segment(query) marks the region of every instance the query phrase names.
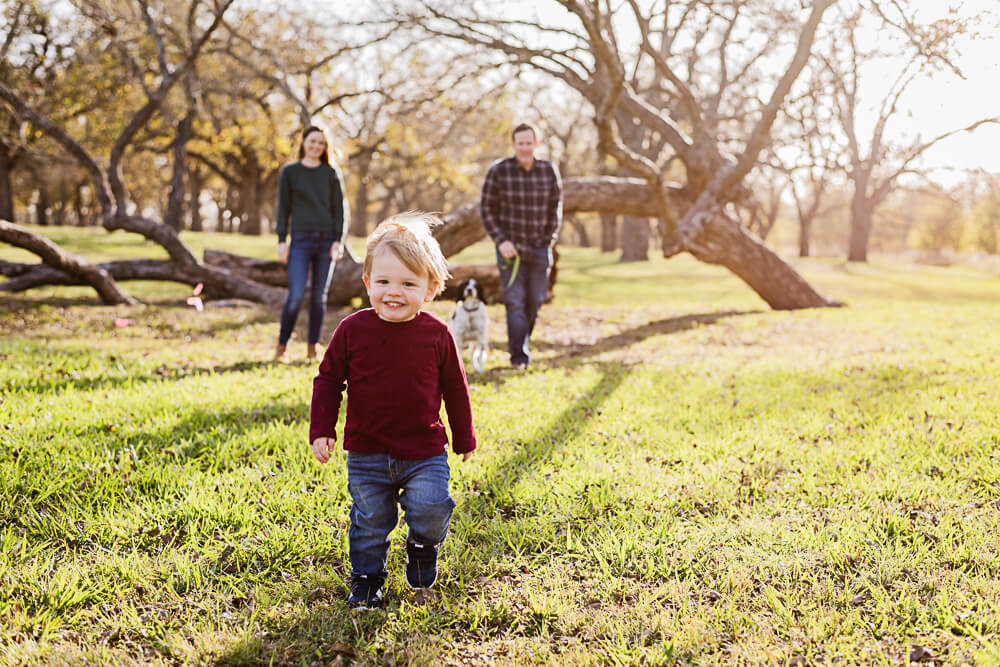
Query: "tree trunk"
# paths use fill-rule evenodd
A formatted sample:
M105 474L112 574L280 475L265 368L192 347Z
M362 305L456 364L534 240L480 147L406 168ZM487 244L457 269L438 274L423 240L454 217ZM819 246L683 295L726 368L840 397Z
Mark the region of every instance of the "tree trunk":
M735 222L719 216L711 216L705 220L700 232L688 242L687 249L699 260L726 267L744 281L773 309L782 310L815 307L839 306L844 304L820 294L789 265L761 241Z
M613 214L600 214L601 226L601 252L612 252L618 248L618 242L617 227L618 217Z
M863 191L856 190L851 203L851 217L848 256L848 261L867 262L867 254L872 225L873 207L864 195Z
M48 211L50 204L46 189L44 184L40 184L37 190L38 196L36 207L36 224L40 226L48 226L49 224Z
M220 268L255 282L276 287L287 288L288 281L286 266L277 261L242 256L218 250L205 250L204 257L205 264ZM469 265L452 265L448 267L452 275L439 298L444 300L459 299L460 295L458 290L461 283L470 278L475 278L482 285L487 303L495 303L502 300L503 290L500 284L499 269L495 264ZM364 295L361 279L362 266L353 255L347 255L338 262L328 295L328 303L343 304ZM555 284L558 256L556 251L549 282L549 299ZM123 267L115 267L118 272L123 272Z
M240 222L240 234L261 236L262 231L259 196L260 169L256 158L256 154L251 151L247 153L242 172L242 180L239 192L239 198L241 211Z
M104 304L111 305L137 303L135 299L123 292L106 270L91 264L84 258L67 252L48 239L37 235L24 228L9 222L0 220L0 240L10 244L27 250L39 256L48 267L55 268L94 288Z
M188 205L190 212L190 230L199 232L203 231L203 224L201 215L200 202L204 184L204 179L200 170L196 167L189 171L190 192Z
M235 220L238 218L238 191L233 185L229 184L226 188L225 206L220 210L221 222L221 231L228 233L234 233Z
M241 276L216 267L206 266L181 266L169 260L127 260L104 263L94 267L107 272L116 281L140 280L171 281L193 286L202 283L206 286L204 293L216 297L238 298L272 307L280 307L284 302L287 290L268 286L253 282ZM22 265L0 262L0 273L17 276L0 285L0 291L17 292L45 285L79 285L88 283L77 277L47 265Z
M84 202L84 183L79 183L74 187L73 207L76 220L76 225L82 227L87 226L89 223Z
M700 260L727 267L742 279L775 309L786 309L829 306L839 303L819 294L789 265L758 239L738 225L722 216L699 216L701 226L683 246ZM588 211L618 213L645 218L655 218L663 213L659 203L643 181L637 179L597 177L565 179L564 184L564 212ZM177 260L169 263L180 282L203 281L215 294L245 298L278 306L284 301L284 290L260 284L216 267ZM477 203L471 203L443 217L444 224L434 230L445 256L452 256L469 245L485 237ZM329 297L331 303L346 303L363 294L361 279L361 263L348 251L337 264ZM171 257L186 258L186 250L170 229L156 223L133 217L119 224L164 245ZM671 188L664 194L675 211L693 208L689 194L681 188ZM166 231L158 235L156 227Z
M185 193L184 182L184 176L186 169L187 144L193 132L194 111L189 111L177 126L175 140L172 147L173 155L173 167L167 206L164 216L163 223L178 231L183 230L183 213Z
M14 165L14 156L7 143L0 139L0 219L13 221L15 219L14 212L13 190L12 183L12 173Z
M361 237L366 237L368 233L368 214L369 192L368 184L369 180L370 160L366 158L361 158L356 163L355 170L358 180L358 186L355 196L355 201L351 211L349 233L354 236Z
M586 225L575 216L570 215L564 217L564 222L570 225L578 236L578 245L581 247L590 247L591 244L587 230Z
M811 217L800 218L799 233L799 257L810 257L810 245L811 227L813 221Z
M623 220L621 241L622 253L619 261L623 262L640 261L648 261L648 254L650 235L650 224L649 219L632 216L625 216Z
M59 200L53 212L53 217L54 225L63 227L66 223L66 212L68 204L69 195L67 187L67 182L64 174L59 174Z

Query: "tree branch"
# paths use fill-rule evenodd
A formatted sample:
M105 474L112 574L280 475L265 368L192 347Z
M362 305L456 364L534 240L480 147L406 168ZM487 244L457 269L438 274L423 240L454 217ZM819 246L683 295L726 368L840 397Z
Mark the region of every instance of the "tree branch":
M104 303L110 305L138 303L135 299L121 290L110 275L101 267L90 264L85 258L67 252L47 238L35 234L23 227L0 219L0 240L38 255L47 266L71 275L80 282L92 286Z

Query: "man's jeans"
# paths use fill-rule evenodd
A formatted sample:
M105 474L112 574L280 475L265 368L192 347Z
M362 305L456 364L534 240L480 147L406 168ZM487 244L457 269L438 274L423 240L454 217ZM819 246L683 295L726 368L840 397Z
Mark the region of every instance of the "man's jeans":
M335 264L330 257L331 247L335 239L331 234L320 232L292 232L287 268L289 280L288 294L281 315L278 344L286 345L292 334L303 299L310 267L312 268L312 281L310 286L307 343L318 343L325 314L327 295Z
M384 575L391 532L397 523L397 503L403 508L408 529L408 540L427 545L438 545L445 539L455 504L448 491L450 472L446 454L423 459L411 460L396 459L386 454L354 452L348 451L348 486L353 502L350 514L349 547L353 575Z
M528 364L530 360L529 342L539 309L547 294L549 273L552 262L552 248L538 249L519 249L520 261L512 284L508 287L514 267L514 261L503 258L498 249L496 253L504 295L508 338L508 346L511 364Z

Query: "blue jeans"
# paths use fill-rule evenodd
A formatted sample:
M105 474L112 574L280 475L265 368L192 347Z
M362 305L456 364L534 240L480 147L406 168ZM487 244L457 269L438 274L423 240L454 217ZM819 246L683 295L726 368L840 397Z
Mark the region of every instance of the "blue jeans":
M427 545L438 545L445 539L455 503L449 494L448 485L450 473L446 454L423 459L411 460L396 459L386 454L349 451L347 456L348 486L353 502L350 513L349 548L353 575L385 575L390 533L397 524L397 502L404 510L408 531L408 540Z
M318 343L326 308L327 294L335 265L330 256L331 247L335 239L331 234L320 232L293 232L290 246L287 266L289 282L288 293L281 315L279 339L279 344L286 345L292 334L303 299L310 268L312 268L312 281L310 287L307 343Z
M504 259L498 250L496 254L504 296L510 360L511 364L528 364L530 360L529 342L539 309L547 294L549 272L553 261L551 248L537 249L526 248L518 250L520 257L519 267L512 283L508 288L513 270L513 261Z

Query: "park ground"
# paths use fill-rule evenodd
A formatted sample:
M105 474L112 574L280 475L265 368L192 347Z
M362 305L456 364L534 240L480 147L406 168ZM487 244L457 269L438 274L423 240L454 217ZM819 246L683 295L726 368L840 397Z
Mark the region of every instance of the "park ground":
M492 356L485 375L469 377L480 449L468 463L452 457L453 493L458 503L437 587L426 596L409 592L402 577L401 530L394 535L386 610L357 614L346 609L348 507L343 454L324 466L313 460L306 441L313 368L293 340L293 363L270 364L278 314L249 304L197 311L185 303L190 287L126 283L148 305L104 308L85 288L53 288L0 297L0 664L500 664L1000 664L1000 274L966 267L921 266L886 258L850 265L838 259L794 260L797 267L818 289L847 303L847 308L775 312L726 271L683 257L624 265L592 249L564 248L555 300L544 307L536 333L534 366L520 373L505 366L502 306L490 306ZM62 241L94 260L157 252L140 238L58 229ZM189 234L190 243L268 256L272 240ZM477 244L457 260L488 262L490 249ZM429 310L446 317L453 305L434 302ZM3 259L27 261L27 257L5 248ZM326 329L349 311L333 309Z

